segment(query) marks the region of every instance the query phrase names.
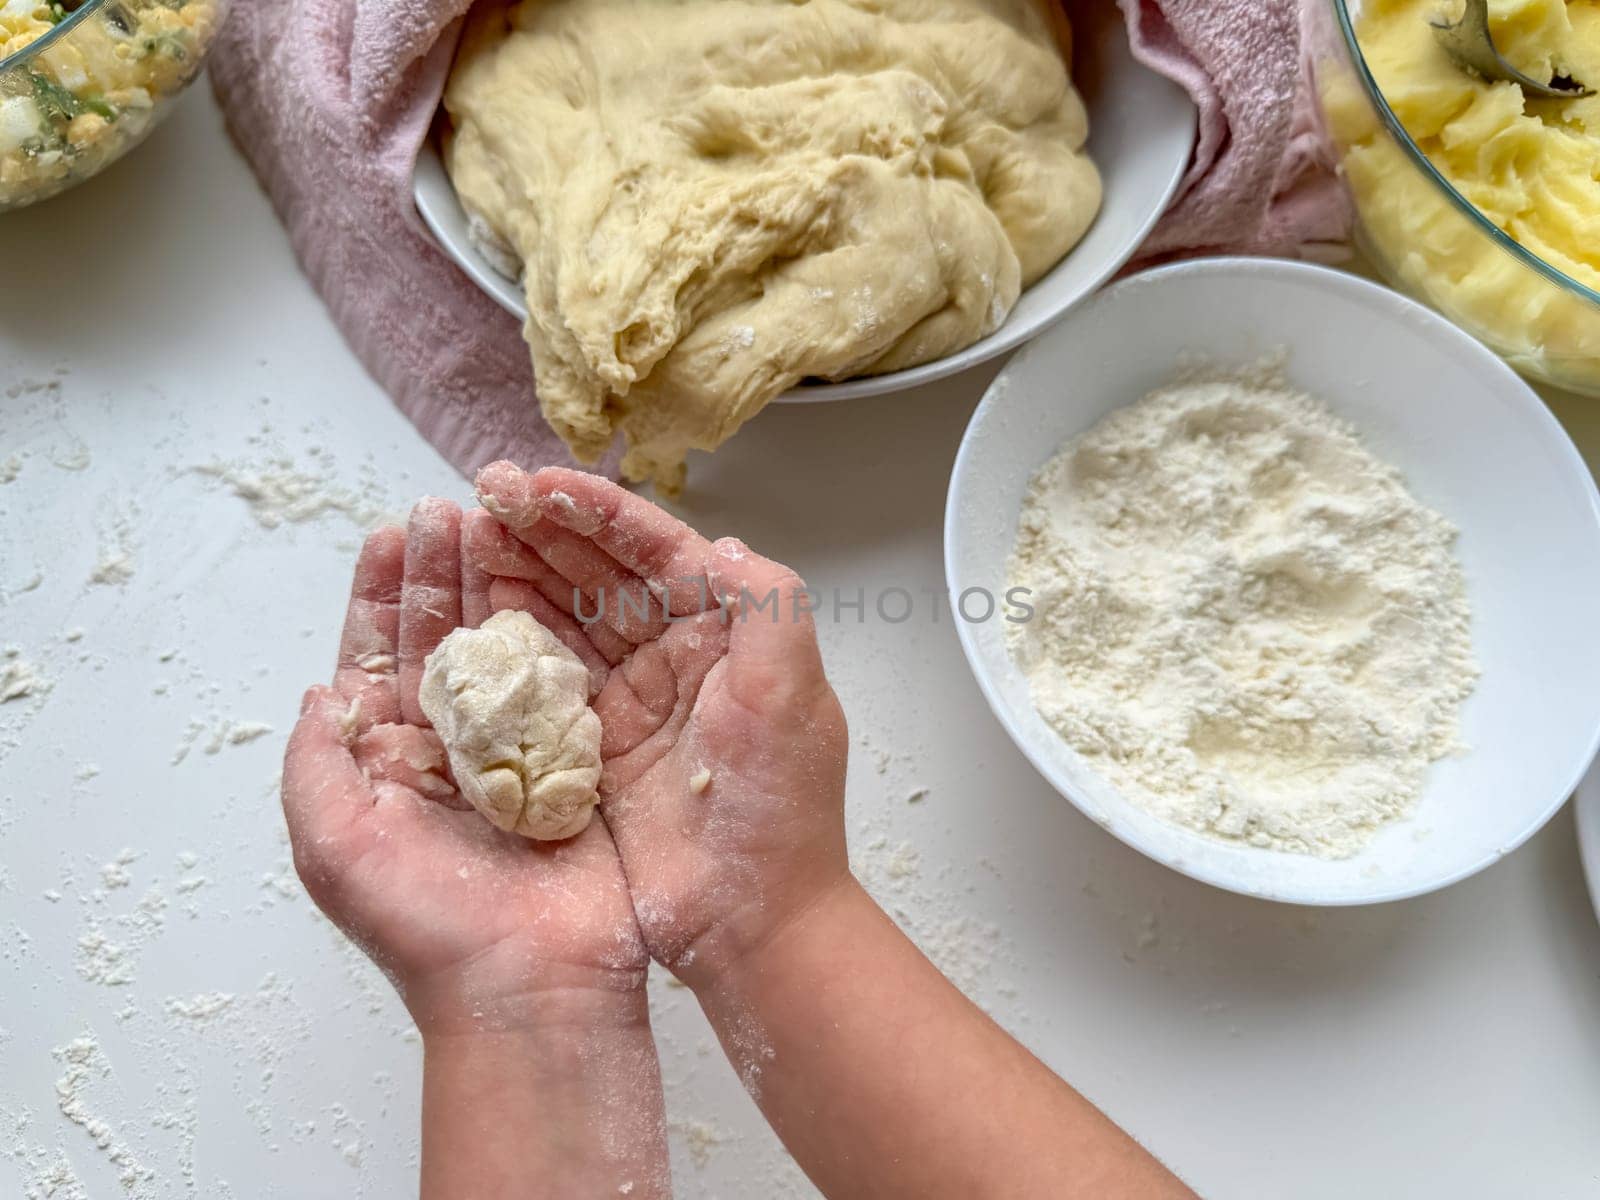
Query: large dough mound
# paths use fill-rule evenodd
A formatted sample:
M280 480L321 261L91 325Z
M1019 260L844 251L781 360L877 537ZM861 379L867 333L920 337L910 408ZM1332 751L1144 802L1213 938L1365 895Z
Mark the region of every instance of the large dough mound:
M942 357L987 335L1003 321L1021 292L1077 243L1100 207L1100 177L1083 152L1088 120L1064 66L1049 0L493 0L475 7L445 98L454 126L445 161L466 210L524 261L532 351L543 413L583 461L598 459L620 428L628 442L627 475L676 488L687 448L714 449L769 400L807 376L835 379L900 369Z
M468 801L499 828L544 841L571 837L587 827L598 798L601 724L588 703L589 672L576 655L526 612L504 610L493 615L478 629L457 629L427 659L420 689L420 706L443 741L458 787Z

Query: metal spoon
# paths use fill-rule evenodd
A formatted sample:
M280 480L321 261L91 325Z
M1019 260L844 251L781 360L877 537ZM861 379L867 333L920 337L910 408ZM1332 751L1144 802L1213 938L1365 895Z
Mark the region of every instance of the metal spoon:
M1500 54L1494 44L1489 26L1488 0L1466 0L1463 16L1455 24L1431 22L1438 43L1457 65L1490 81L1507 81L1517 83L1527 95L1542 98L1565 99L1592 95L1594 90L1569 77L1559 76L1549 83L1542 83L1520 72Z

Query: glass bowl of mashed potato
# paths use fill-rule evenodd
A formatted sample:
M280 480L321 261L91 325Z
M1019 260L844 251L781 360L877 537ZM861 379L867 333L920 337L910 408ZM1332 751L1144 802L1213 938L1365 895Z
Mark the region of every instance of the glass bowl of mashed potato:
M175 99L197 76L231 0L0 0L0 213L34 203L94 175L137 144L166 113Z
M1493 348L1524 375L1577 392L1600 396L1600 95L1548 100L1530 99L1512 82L1489 82L1462 72L1438 45L1430 24L1459 16L1462 0L1318 0L1312 6L1313 60L1322 115L1358 218L1358 239L1370 259L1396 286L1422 300ZM1491 28L1498 48L1514 65L1535 78L1600 84L1600 0L1490 0Z

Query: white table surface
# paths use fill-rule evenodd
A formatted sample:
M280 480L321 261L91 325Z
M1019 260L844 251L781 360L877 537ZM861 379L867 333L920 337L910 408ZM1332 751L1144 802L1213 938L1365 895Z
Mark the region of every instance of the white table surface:
M424 492L467 498L468 487L418 438L341 343L210 103L197 92L139 154L73 194L0 222L0 462L20 451L21 473L0 489L0 638L55 681L48 694L0 705L0 1196L399 1197L414 1190L420 1047L383 980L318 917L293 878L275 796L279 756L304 685L327 677L361 512L263 528L229 488L190 467L282 459L394 511ZM873 887L999 1019L1208 1196L1594 1197L1600 1190L1600 935L1579 868L1571 808L1508 860L1440 895L1366 910L1312 912L1252 901L1185 880L1124 848L1048 790L983 706L948 623L823 623L826 660L852 722L851 837ZM683 514L710 533L736 532L824 588L941 588L941 514L947 470L988 370L895 399L768 410L715 459L696 459ZM654 983L680 1196L737 1198L809 1195L720 1057L687 993ZM1591 457L1600 452L1600 425L1575 403L1560 403ZM133 568L124 584L88 583L105 554L123 549ZM268 735L206 751L227 723L269 722Z

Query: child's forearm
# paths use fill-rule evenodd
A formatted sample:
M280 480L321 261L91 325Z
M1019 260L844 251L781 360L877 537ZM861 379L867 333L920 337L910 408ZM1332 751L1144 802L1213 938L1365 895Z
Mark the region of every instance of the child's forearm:
M631 1200L659 1200L672 1195L659 1067L642 992L635 1012L620 1022L611 1016L531 1031L460 1031L424 1035L425 1057L422 1127L422 1200L568 1200L572 1198L628 1196Z
M830 1200L860 1197L962 1198L1031 1196L1113 1198L1188 1197L1187 1188L950 985L852 878L715 977L696 983L697 995L740 1074L791 1152Z

